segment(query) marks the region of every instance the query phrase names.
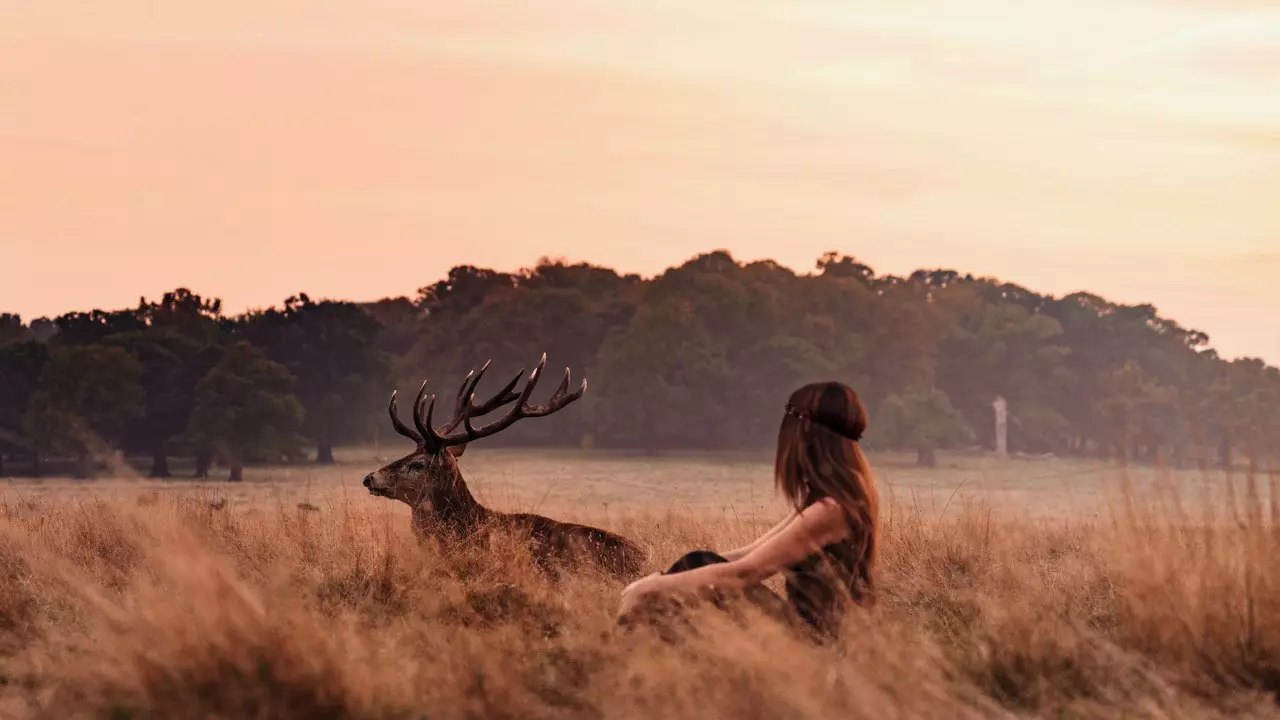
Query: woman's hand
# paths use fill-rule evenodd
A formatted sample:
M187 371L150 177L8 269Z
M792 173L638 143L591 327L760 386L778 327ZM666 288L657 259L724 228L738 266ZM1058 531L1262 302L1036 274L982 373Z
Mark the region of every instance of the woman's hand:
M774 574L795 564L824 547L848 537L851 531L840 506L829 498L808 507L786 524L779 524L777 532L758 543L742 558L728 562L713 563L669 575L653 574L633 582L623 590L621 613L625 614L650 595L696 593L707 590L732 592L763 581Z
M626 615L630 611L647 596L659 593L661 589L661 585L663 576L659 573L654 573L631 583L622 591L620 606L618 612L619 617Z
M633 592L635 588L644 586L644 584L651 582L653 578L658 577L662 574L655 572L634 581L627 586L626 586L622 592L623 597L632 592Z

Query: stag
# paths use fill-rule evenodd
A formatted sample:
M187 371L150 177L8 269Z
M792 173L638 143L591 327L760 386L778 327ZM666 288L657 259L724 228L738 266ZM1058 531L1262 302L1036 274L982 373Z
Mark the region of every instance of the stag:
M544 569L554 573L557 565L575 566L585 561L622 580L639 575L645 559L641 549L628 539L598 528L560 521L534 514L501 512L482 506L469 491L457 462L470 442L498 433L523 418L542 417L555 413L583 396L588 385L584 379L578 389L569 393L571 377L568 367L560 385L545 406L528 402L547 362L545 352L521 391L514 390L524 374L524 369L487 401L476 404L474 391L490 363L466 375L459 389L453 416L437 430L432 418L437 396L426 396L428 383L424 381L415 400L412 415L414 428L407 427L400 419L394 390L387 408L395 431L417 443L416 451L367 475L362 482L372 495L407 503L412 511L412 529L422 538L441 532L455 538L466 538L497 529L528 536L533 559ZM477 427L472 421L509 405L502 417Z

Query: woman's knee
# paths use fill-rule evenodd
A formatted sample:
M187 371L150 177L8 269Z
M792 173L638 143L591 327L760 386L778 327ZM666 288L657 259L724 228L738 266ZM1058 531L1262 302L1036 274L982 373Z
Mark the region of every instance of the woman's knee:
M687 553L675 562L663 574L670 574L682 572L714 564L728 562L727 559L714 552L705 550L697 550Z

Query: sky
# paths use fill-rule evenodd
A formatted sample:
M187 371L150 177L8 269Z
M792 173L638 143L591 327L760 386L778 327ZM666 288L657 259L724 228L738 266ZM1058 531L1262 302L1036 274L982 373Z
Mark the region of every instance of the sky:
M551 255L651 275L706 250L727 249L741 260L770 258L803 272L827 249L854 255L884 274L943 266L1058 294L1086 290L1120 302L1150 302L1180 323L1205 331L1224 356L1256 355L1280 364L1280 228L1280 6L1242 0L806 0L468 0L460 3L431 0L114 0L110 3L0 0L0 309L32 317L94 307L124 307L180 286L222 299L229 312L279 303L292 293L360 300L414 293L460 263L514 270Z

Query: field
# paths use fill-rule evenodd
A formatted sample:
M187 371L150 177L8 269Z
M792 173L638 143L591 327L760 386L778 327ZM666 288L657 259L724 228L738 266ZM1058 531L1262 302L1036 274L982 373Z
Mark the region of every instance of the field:
M679 645L612 630L619 583L589 575L555 586L536 573L517 542L487 547L419 545L408 535L406 507L366 495L359 480L398 448L349 448L330 469L304 466L253 469L244 484L146 481L120 467L117 478L94 481L11 481L0 493L0 717L74 718L353 717L1280 717L1280 557L1270 479L1197 472L1124 471L1103 464L954 457L935 470L917 470L903 457L873 455L885 506L880 604L850 620L849 641L833 649L811 650L764 622L745 630L719 616L698 617L698 632ZM577 452L541 453L476 449L462 463L473 488L488 505L598 523L634 537L648 549L654 570L694 547L726 548L748 541L783 512L772 497L767 457L646 457Z

